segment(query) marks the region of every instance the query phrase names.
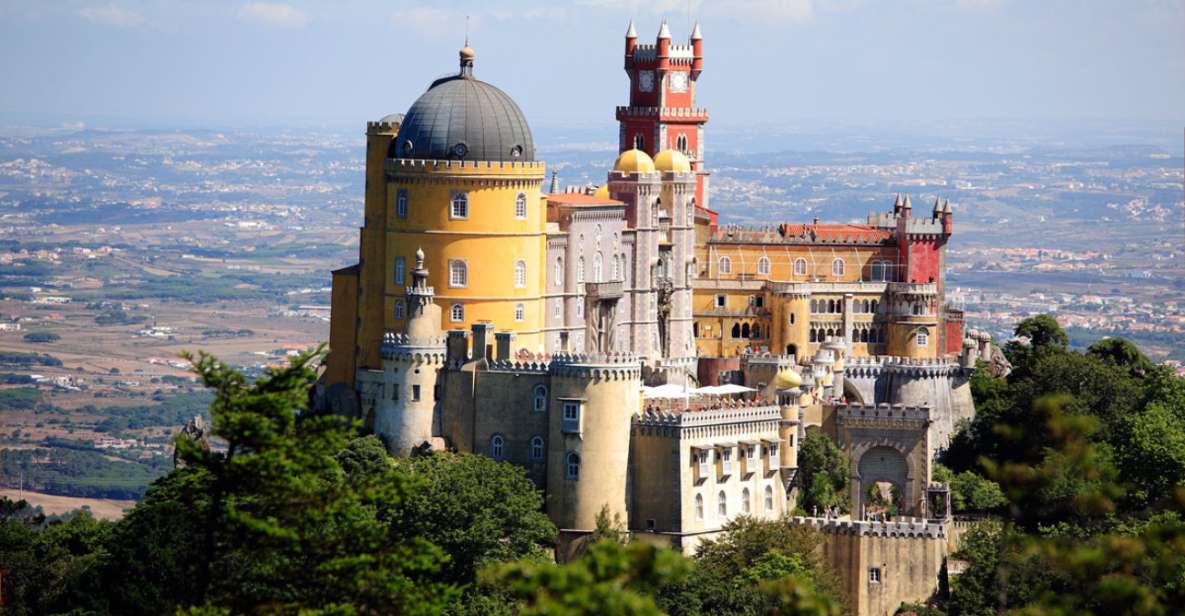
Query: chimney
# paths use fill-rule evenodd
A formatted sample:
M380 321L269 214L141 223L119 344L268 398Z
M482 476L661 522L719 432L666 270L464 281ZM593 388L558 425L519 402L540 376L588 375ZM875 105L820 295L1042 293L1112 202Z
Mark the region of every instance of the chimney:
M490 348L488 345L490 338L489 334L493 331L494 325L488 322L480 322L471 324L472 336L472 356L475 361L489 357Z
M512 344L516 334L509 331L495 332L495 338L496 342L495 349L495 358L500 361L506 361L510 360Z
M447 339L446 354L448 362L459 362L463 363L467 358L468 332L462 329L454 329L447 332Z

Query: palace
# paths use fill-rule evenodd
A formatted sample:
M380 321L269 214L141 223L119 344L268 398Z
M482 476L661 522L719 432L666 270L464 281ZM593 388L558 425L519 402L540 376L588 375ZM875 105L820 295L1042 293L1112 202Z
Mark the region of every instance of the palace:
M951 204L936 200L931 212L915 216L910 197L897 197L891 211L870 214L865 224L776 222L757 228L720 224L710 200L705 144L706 110L695 107L696 86L704 68L703 37L697 24L685 45L675 44L664 21L653 44L641 44L632 22L625 37L624 66L629 82L629 105L618 107L619 153L599 187L560 189L554 172L548 190L528 122L511 96L475 77L475 51L465 44L456 75L435 80L407 111L368 123L364 214L358 263L333 272L330 349L317 403L359 419L400 456L445 449L481 453L521 466L545 493L547 512L562 531L561 557L578 548L603 508L625 520L631 533L689 551L739 515L779 519L795 509L798 447L808 428L817 427L838 441L850 460L851 520L804 519L800 522L848 539L828 543L829 557L843 570L859 613L880 613L933 588L951 532L946 485L931 483L931 462L960 422L973 416L968 380L977 360L992 357L988 337L963 331L962 315L944 304L943 253L954 228ZM863 568L886 550L916 554L924 574L898 578L876 566L875 587L864 583ZM904 522L870 522L870 493L889 486ZM886 542L916 538L905 549Z

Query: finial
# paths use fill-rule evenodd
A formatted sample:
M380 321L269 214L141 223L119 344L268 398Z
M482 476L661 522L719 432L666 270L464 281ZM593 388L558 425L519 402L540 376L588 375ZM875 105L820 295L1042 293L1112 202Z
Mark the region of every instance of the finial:
M665 18L661 22L660 30L658 36L659 39L671 39L670 31Z
M416 260L416 269L422 269L423 267L425 258L425 254L421 247L418 247L415 254Z
M473 72L473 66L475 55L475 51L470 47L468 29L469 17L466 15L466 24L465 43L463 48L459 51L460 65L460 74L463 76L472 76Z
M696 21L690 39L690 40L694 41L703 39L702 35L698 21Z
M626 39L637 38L637 34L633 20L631 19L629 23L626 35Z
M557 176L559 171L553 168L551 178L551 182L549 192L554 194L558 192L558 180Z

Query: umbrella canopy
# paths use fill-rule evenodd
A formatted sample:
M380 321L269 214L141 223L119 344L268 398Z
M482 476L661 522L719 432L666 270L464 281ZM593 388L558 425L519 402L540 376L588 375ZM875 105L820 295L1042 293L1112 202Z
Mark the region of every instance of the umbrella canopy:
M726 384L722 385L700 387L693 392L699 395L731 395L756 391L756 389L734 384Z
M693 392L682 385L674 384L664 384L664 385L653 387L648 387L644 386L642 389L644 399L655 399L686 398Z

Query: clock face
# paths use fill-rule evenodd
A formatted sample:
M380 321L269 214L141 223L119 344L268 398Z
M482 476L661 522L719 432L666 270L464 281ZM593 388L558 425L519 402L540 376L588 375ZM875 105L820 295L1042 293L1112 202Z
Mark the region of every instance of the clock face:
M638 80L639 90L643 92L652 92L654 88L654 80L655 74L651 71L641 71L638 75Z
M675 72L670 74L669 81L671 92L686 92L688 88L688 74L684 72Z

